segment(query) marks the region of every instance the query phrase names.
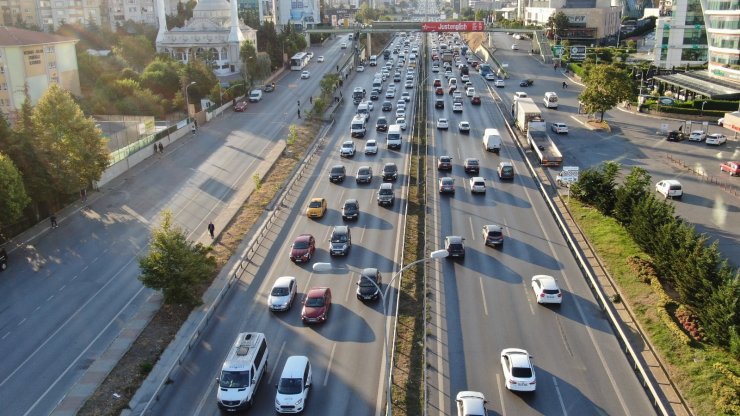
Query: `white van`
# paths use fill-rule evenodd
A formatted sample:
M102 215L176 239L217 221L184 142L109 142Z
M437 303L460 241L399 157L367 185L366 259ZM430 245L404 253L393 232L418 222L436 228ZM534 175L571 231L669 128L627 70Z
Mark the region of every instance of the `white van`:
M400 149L402 144L401 128L398 124L394 124L389 126L387 134L387 149Z
M558 97L556 93L554 92L546 92L543 99L545 108L555 108L555 110L558 106Z
M369 59L369 66L377 66L377 55L371 55Z
M269 352L264 333L249 332L239 333L222 366L220 377L216 379L218 385L217 394L217 404L220 409L228 411L235 411L252 406L261 379L266 371Z
M351 134L351 137L364 137L366 133L366 127L367 121L366 117L362 116L358 114L358 115L354 116L351 122L351 126L350 130Z
M526 92L515 92L513 98L513 102L516 103L521 98L527 98L527 96L528 96Z
M287 359L278 383L276 386L277 391L275 401L275 411L282 414L291 413L299 413L303 411L305 406L312 380L312 372L309 360L306 356L291 356Z
M370 114L369 106L368 102L361 102L358 106L356 111L357 115L364 117L365 119L369 118Z
M484 147L486 151L491 151L498 154L500 150L502 141L500 134L498 130L494 128L486 128L482 140Z

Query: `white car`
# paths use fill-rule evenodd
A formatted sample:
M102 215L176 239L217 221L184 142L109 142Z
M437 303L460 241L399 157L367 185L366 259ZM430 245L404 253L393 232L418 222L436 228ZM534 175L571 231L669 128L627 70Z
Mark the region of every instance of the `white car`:
M396 111L396 118L405 117L405 108L398 108Z
M462 82L466 82L470 81L470 79L469 75L465 74L462 74L461 76L461 80Z
M487 415L487 411L484 406L487 402L483 394L479 392L467 391L461 391L456 395L457 409L457 416L483 416Z
M301 79L309 79L310 77L310 72L308 71L302 71L301 75Z
M359 65L358 67L357 65L356 71L359 72L363 72L365 71L365 67L363 65Z
M488 81L495 80L497 79L495 74L492 72L488 72L490 73L485 73L487 74L483 77ZM502 82L503 85L503 80L498 80ZM498 86L497 84L496 86Z
M473 97L475 94L475 88L471 87L468 87L466 91L466 95L469 97Z
M460 121L458 124L458 128L461 133L469 133L470 131L470 123L467 121Z
M505 86L505 81L501 79L496 79L494 82L494 86L500 88L506 87ZM488 73L487 76L489 75ZM491 74L492 76L492 73Z
M396 108L398 109L402 108L405 109L407 104L405 100L401 99L399 99L396 104Z
M340 148L340 157L353 157L355 153L355 145L353 141L347 141L343 142Z
M705 140L706 138L706 134L704 131L700 130L695 130L690 133L688 140L692 141L696 141L700 142Z
M406 89L411 89L415 86L414 85L413 81L409 80L407 81L406 81L404 86L405 86Z
M252 102L258 102L261 100L263 95L262 90L258 89L257 89L250 91L249 97L249 101Z
M462 103L453 103L452 111L455 112L461 112L463 111L463 107Z
M367 104L368 108L369 111L373 111L374 107L373 101L370 100L363 102Z
M317 62L324 62L325 58L324 56L320 56L317 58Z
M378 145L376 140L375 139L371 139L366 142L364 149L364 154L368 155L369 154L377 154L378 150Z
M715 133L716 134L711 134L707 136L705 143L708 145L717 145L726 144L727 139L726 136L721 134Z
M512 44L511 46L511 50L517 50L519 49L518 44L514 43L516 44Z
M547 275L534 275L531 280L531 284L535 294L536 298L538 304L548 303L559 304L562 302L562 294L554 277Z
M404 101L409 102L410 100L410 92L404 91L401 96Z
M536 377L534 367L531 361L531 357L526 350L517 348L507 348L501 351L501 362L506 388L515 391L535 391L536 387Z
M341 50L342 49L346 49L347 48L347 44L346 42L342 42L340 45Z
M269 309L272 311L286 311L290 309L296 294L297 290L296 277L284 276L278 278L274 283L267 301Z
M432 72L434 73L438 73L439 71L440 70L438 65L434 65L433 67L432 65Z
M551 130L556 133L559 134L567 134L568 132L568 127L565 123L561 123L557 122L551 124Z
M448 79L453 76L452 72L450 70L446 70L444 74L445 78L449 78Z
M664 198L670 198L681 199L682 195L682 186L679 181L675 180L661 180L656 185L656 191L664 196Z
M485 193L486 191L485 179L481 177L472 177L469 181L470 186L472 194L473 193Z
M449 128L449 124L447 119L445 118L439 118L436 124L436 128L439 129L445 129L445 130Z
M386 93L384 98L391 99L395 98L395 89L391 89L389 88ZM391 84L394 85L396 84Z
M401 129L402 130L406 130L407 126L406 120L405 117L398 117L396 120L395 124L399 125Z

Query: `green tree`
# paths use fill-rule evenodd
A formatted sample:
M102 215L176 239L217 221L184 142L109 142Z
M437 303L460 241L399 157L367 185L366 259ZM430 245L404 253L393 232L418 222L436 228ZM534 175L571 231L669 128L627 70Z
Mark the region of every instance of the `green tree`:
M26 206L30 203L30 199L26 193L20 172L16 167L10 158L0 152L0 187L3 191L3 196L0 200L0 229L13 223L21 217Z
M649 194L634 206L632 218L629 222L628 229L632 237L635 241L643 250L649 254L655 253L658 242L659 235L664 225L674 221L675 211L674 206L667 204L662 200L656 199L653 194Z
M340 78L338 73L329 72L322 78L319 84L322 92L322 96L327 100L331 98L336 87L339 83Z
M630 172L625 178L623 184L617 187L615 195L616 198L613 213L615 218L624 226L628 226L632 218L632 213L635 205L650 193L651 177L647 171L640 167L633 167Z
M592 67L584 76L585 89L579 96L579 100L583 103L587 113L599 112L601 122L606 111L614 107L620 102L629 98L633 95L632 90L632 83L629 77L628 71L609 65L597 65Z
M699 318L710 340L716 344L733 348L733 352L736 356L740 356L739 350L740 342L739 326L740 314L740 276L737 271L733 272L725 263L720 272L723 276L723 282L714 290L706 303L706 307L699 313Z
M240 57L243 63L242 68L242 73L245 84L249 85L250 88L254 86L254 82L257 77L257 52L251 41L245 41L240 48Z
M558 37L562 37L566 32L570 25L569 20L566 14L562 11L558 11L558 12L551 15L548 19L546 24L548 28L552 30Z
M199 297L200 289L200 284L204 282L212 275L216 268L216 262L214 258L208 255L208 249L200 244L194 244L186 239L185 231L173 224L173 220L171 211L164 211L162 215L162 221L159 227L152 231L148 253L139 259L141 274L139 279L146 287L161 291L164 297L165 304L182 304L193 306L202 303Z
M610 215L613 209L616 199L615 194L616 180L620 167L619 163L612 161L607 161L602 165L600 169L589 168L579 174L579 180L571 188L571 194L582 202L595 207L601 212L606 215Z
M113 49L114 54L115 54L127 62L138 71L143 70L151 61L155 54L154 44L144 36L140 35L138 36L124 36L120 38L118 43Z
M255 74L257 79L263 80L270 76L272 71L272 67L270 55L265 52L258 52L256 57Z
M181 80L181 87L184 91L186 87L191 82L197 83L187 88L189 103L194 104L199 103L202 98L208 97L213 86L219 82L211 69L207 67L203 61L196 59L192 59L184 69L184 74Z
M184 70L184 65L168 56L158 55L144 70L140 78L142 86L163 97L171 100L180 89L181 77Z
M99 180L109 161L109 152L93 119L86 117L69 92L53 83L38 101L31 118L35 129L36 136L33 140L33 146L43 167L48 173L51 188L59 195L75 194L80 188L88 186L93 181Z

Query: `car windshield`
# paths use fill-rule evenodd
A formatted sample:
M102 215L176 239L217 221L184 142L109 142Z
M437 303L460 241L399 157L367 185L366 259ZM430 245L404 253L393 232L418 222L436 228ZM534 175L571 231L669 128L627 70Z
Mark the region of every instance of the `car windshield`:
M358 284L362 287L374 287L376 286L373 281L374 279L367 277L365 277L360 279L360 284Z
M320 307L324 306L324 298L322 297L310 297L306 299L305 305L309 307Z
M499 237L503 235L502 231L489 231L488 234L489 237Z
M382 195L388 195L393 193L392 189L382 189L378 192Z
M331 172L334 173L341 173L343 172L343 168L339 167L334 167L336 168L333 168Z
M321 201L311 201L309 205L310 208L318 208L322 206Z
M222 371L221 376L219 380L219 384L221 388L244 388L250 385L250 372L248 371L236 372L238 371Z
M347 236L344 234L341 234L337 235L333 235L331 241L333 243L343 243L347 242Z
M358 208L355 206L357 205L349 203L351 204L345 204L344 209L347 210L354 210Z
M467 164L471 166L474 165L478 165L478 161L476 160L468 160Z
M278 394L293 395L301 393L303 389L303 384L302 379L298 378L281 378L278 385Z
M369 170L367 169L360 169L358 172L359 175L367 175L369 174Z
M307 241L298 241L294 243L293 248L298 249L308 249L309 247L309 242Z
M512 370L512 376L518 378L528 378L532 377L532 372L531 368L525 367L513 367Z
M551 295L556 295L561 292L558 291L560 290L554 289L545 289L542 291L546 294Z
M513 171L513 167L509 166L503 166L502 168L502 172L509 173Z
M461 251L463 247L462 244L458 243L453 243L449 245L449 249L453 251Z
M353 144L351 143L346 143L341 146L344 148L352 148L353 146Z
M287 296L289 293L289 289L286 287L274 287L272 290L271 295L274 296Z

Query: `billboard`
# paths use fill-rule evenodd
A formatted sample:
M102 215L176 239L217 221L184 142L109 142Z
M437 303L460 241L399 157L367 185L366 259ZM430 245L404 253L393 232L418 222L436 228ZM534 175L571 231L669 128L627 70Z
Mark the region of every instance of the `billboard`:
M421 30L424 32L477 32L485 30L485 25L483 21L467 21L457 22L453 21L451 22L425 22L421 24Z

